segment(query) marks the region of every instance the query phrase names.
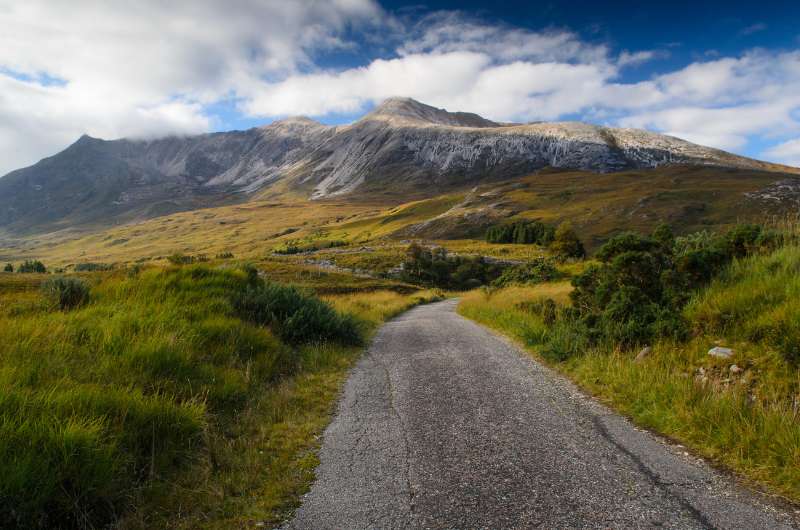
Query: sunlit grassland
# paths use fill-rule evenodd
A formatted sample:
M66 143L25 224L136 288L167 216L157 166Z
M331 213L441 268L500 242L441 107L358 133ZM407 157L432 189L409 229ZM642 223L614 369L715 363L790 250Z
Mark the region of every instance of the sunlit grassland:
M695 295L684 312L694 329L694 335L686 344L663 340L653 344L652 354L640 363L633 361L637 351L590 350L558 364L539 355L548 328L537 313L530 311L530 303L549 297L560 304L568 303L569 284L562 283L494 290L479 290L464 295L458 312L515 338L542 361L569 376L586 390L642 425L672 438L759 485L795 501L800 501L800 369L787 360L800 348L800 306L798 302L800 249L790 245L768 256L757 256L735 262L726 273ZM733 348L736 354L730 359L717 359L706 354L710 347L720 344ZM730 371L733 364L743 371Z
M735 223L783 213L779 204L748 199L747 194L767 187L783 176L766 172L676 166L652 170L599 174L576 171L548 171L508 181L484 182L473 189L459 189L428 198L375 193L308 202L303 194L267 190L251 202L182 212L115 227L88 227L84 233L64 231L16 239L0 234L0 261L17 261L34 256L49 265L60 266L84 262L129 263L139 260L157 261L175 252L213 255L231 251L237 258L260 259L292 241L304 246L327 241L343 241L352 248L364 245L386 247L378 253L390 254L396 244L408 239L423 239L445 245L454 252L473 252L486 227L467 220L459 208L466 200L469 210L485 223L494 224L515 219L538 219L554 224L570 220L589 249L594 249L609 235L620 230L651 231L661 220L672 224L677 233L729 227ZM380 270L390 263L375 257L373 251L348 255L331 254L343 266L356 268L360 259ZM511 259L529 259L531 250L485 248L485 255ZM415 229L444 215L447 229L433 237ZM482 213L496 213L498 217L483 217Z
M231 301L251 280L242 269L204 265L162 269L126 270L81 275L92 287L89 304L68 312L55 310L43 300L39 287L46 275L0 274L0 498L0 527L32 526L91 527L114 521L122 528L225 528L277 522L290 513L313 478L317 439L328 420L333 401L350 366L362 350L333 342L289 346L270 329L243 320L232 310ZM358 290L359 279L353 279L345 295L326 294L328 302L358 317L366 339L380 322L409 307L437 295L412 289L386 290L395 286L389 282Z

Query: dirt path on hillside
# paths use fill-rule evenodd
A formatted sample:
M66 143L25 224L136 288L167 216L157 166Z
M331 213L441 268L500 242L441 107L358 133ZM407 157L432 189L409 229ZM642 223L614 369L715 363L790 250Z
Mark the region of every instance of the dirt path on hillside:
M571 383L539 364L505 340L455 313L456 301L450 300L413 309L384 326L349 378L335 418L325 433L316 482L287 529L453 528L726 528L759 529L800 528L796 515L776 508L699 460L641 430L579 392Z

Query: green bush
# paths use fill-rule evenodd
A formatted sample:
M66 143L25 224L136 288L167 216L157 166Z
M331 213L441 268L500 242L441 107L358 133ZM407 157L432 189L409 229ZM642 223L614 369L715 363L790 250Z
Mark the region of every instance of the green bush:
M504 267L499 264L490 262L482 257L449 256L443 247L427 248L414 243L408 247L400 279L413 283L449 289L468 289L488 284L497 278L501 273Z
M540 349L542 355L551 361L562 362L574 356L583 354L588 350L591 345L589 338L590 334L583 321L562 314L550 327L547 333L546 338Z
M497 279L493 280L493 285L498 286L504 286L514 284L533 284L552 281L557 279L563 276L554 265L551 260L543 258L538 258L525 264L509 267L504 270Z
M620 254L628 252L639 252L650 253L659 250L661 246L658 241L653 238L630 232L626 232L614 236L607 241L598 251L594 257L604 262L608 262Z
M85 263L80 263L75 265L74 270L77 272L84 272L105 271L112 270L114 265L103 263L99 263L87 262Z
M687 299L686 290L687 281L684 275L675 270L673 258L674 250L674 240L668 227L660 226L652 237L631 233L623 233L612 238L598 251L597 256L603 263L588 268L573 280L574 291L570 294L575 310L574 319L580 321L590 342L603 342L624 347L629 347L650 342L655 338L665 336L680 337L685 336L687 327L680 315L680 309Z
M586 253L583 245L570 223L566 222L560 225L556 230L550 248L554 255L561 259L577 258L581 259L585 257Z
M192 255L188 255L180 253L174 253L166 258L171 264L179 266L183 265L187 265L199 263L204 263L209 261L208 256L204 254Z
M664 249L667 250L672 251L675 245L675 236L671 226L665 223L660 223L654 230L651 237Z
M62 310L70 310L82 306L88 301L90 288L82 279L74 278L57 277L48 280L42 285L42 289L45 296L54 306Z
M486 241L490 243L506 243L529 244L537 244L543 246L547 246L553 241L555 233L555 228L540 221L516 221L516 222L490 227L486 233Z
M27 260L17 268L17 273L46 273L47 271L45 265L41 261L35 260Z
M310 250L318 250L315 248L304 249L298 246L294 245L287 245L287 246L275 248L272 252L279 255L291 255L296 254Z
M650 342L658 337L668 337L678 340L686 338L689 326L681 313L693 290L704 286L726 269L732 260L772 249L782 241L778 233L763 230L759 225L738 225L722 236L703 232L675 238L667 225L660 225L650 237L632 233L623 233L611 238L595 255L603 264L588 268L573 280L574 289L571 296L577 314L575 318L582 321L592 342L604 341L625 347L630 347Z
M236 294L232 301L233 307L241 317L260 325L271 326L280 337L291 344L297 344L332 340L344 344L361 344L362 338L358 324L352 316L339 314L326 303L315 297L304 294L297 288L259 280L255 285L250 285L244 290Z
M755 252L759 249L758 243L762 234L762 227L755 224L741 224L736 226L726 234L727 252L732 257L741 258Z
M8 273L14 272L14 268L12 264L11 263L7 263L9 264L6 264L3 270L5 271L3 272L10 272Z

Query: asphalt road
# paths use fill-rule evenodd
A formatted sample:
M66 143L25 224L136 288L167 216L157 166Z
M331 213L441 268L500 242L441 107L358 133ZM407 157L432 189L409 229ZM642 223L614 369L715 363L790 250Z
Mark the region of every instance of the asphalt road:
M799 528L797 512L782 508L741 487L697 458L649 433L636 429L626 420L579 392L573 385L490 331L455 314L456 301L450 300L413 309L385 325L348 379L335 419L326 430L315 483L287 529L480 528L717 528L762 529Z

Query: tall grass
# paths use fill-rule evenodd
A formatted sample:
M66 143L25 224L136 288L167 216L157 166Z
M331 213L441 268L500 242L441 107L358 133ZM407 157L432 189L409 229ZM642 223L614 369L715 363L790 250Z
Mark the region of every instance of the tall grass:
M686 311L688 315L700 331L740 340L763 343L775 348L789 361L795 364L800 363L800 246L786 246L767 256L750 257L736 262L706 290L694 299Z
M333 402L349 368L360 352L358 345L379 323L408 307L437 297L434 292L409 293L410 285L398 290L373 290L384 284L351 280L344 295L326 295L324 302L304 290L262 281L255 270L218 269L195 265L161 269L112 270L81 274L83 285L91 285L91 297L64 309L47 298L63 291L55 285L42 289L48 277L36 274L7 274L0 278L0 447L0 528L93 528L111 525L122 528L228 528L260 521L277 522L289 514L313 479L318 435L327 423ZM338 293L338 277L313 276L310 288ZM253 314L242 310L243 299Z
M89 303L66 312L46 302L43 294L26 295L24 309L16 306L19 289L1 290L3 303L17 308L0 312L0 467L0 528L93 527L109 524L140 501L148 489L158 489L211 455L213 446L220 443L232 422L270 385L310 365L331 364L345 351L334 344L303 346L303 337L293 336L292 347L275 335L273 330L286 331L302 316L304 332L315 340L338 340L344 337L325 320L323 330L303 312L307 306L340 324L346 319L318 299L287 287L268 285L242 271L193 266L150 270L131 276L119 272L109 274L93 288ZM267 322L243 318L234 303L252 289L268 290L279 298L288 291L295 301L295 312L283 312ZM348 329L347 342L351 343L358 330Z

